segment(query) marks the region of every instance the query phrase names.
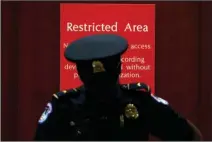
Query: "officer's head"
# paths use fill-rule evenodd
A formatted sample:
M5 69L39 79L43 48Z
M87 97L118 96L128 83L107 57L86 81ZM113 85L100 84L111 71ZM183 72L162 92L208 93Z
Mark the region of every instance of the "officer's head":
M68 46L65 52L65 55L66 59L75 63L76 63L78 73L81 80L84 84L86 88L93 90L105 91L116 86L119 78L119 75L121 71L121 61L120 63L121 54L127 49L128 45L127 40L122 37L117 35L107 34L97 34L99 35L95 35L84 37L73 42Z

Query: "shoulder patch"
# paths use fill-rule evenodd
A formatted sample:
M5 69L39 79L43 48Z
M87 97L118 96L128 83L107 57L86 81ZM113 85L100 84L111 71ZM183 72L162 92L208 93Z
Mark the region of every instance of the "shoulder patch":
M150 85L148 85L144 83L131 83L129 84L123 84L120 86L124 89L130 90L134 90L146 92L151 92L151 90L149 86Z
M74 96L79 93L79 88L74 88L72 89L64 90L56 93L54 94L53 95L54 98L58 99L63 96L70 95L74 95Z
M165 105L169 105L168 101L165 100L161 98L154 95L150 95L154 98L153 99L160 103L164 104Z
M53 109L52 106L52 104L50 102L48 103L47 104L44 111L41 116L38 122L40 123L38 124L41 124L46 121L48 117L51 113Z

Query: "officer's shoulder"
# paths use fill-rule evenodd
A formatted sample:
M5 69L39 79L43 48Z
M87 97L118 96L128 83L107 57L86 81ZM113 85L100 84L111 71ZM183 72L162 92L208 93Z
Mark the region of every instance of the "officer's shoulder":
M79 87L67 89L68 90L63 90L56 93L54 93L52 97L53 97L53 99L59 100L65 98L75 98L79 97L82 91L83 87L84 86L79 86Z
M151 92L150 86L144 83L140 82L136 83L132 83L126 84L120 84L120 87L124 90L135 91L139 91L148 93L152 93Z
M158 96L157 96L151 92L151 90L150 86L144 83L140 82L136 83L122 84L121 83L121 87L124 91L128 91L131 92L126 94L131 95L132 95L132 96L137 98L137 97L142 99L143 101L157 103L165 105L169 105L168 101Z

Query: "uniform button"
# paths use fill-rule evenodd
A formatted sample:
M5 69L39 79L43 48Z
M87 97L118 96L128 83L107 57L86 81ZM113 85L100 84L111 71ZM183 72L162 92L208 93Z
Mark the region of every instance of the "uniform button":
M77 130L77 135L81 135L81 131Z
M70 121L70 125L73 126L75 126L75 122L74 121Z

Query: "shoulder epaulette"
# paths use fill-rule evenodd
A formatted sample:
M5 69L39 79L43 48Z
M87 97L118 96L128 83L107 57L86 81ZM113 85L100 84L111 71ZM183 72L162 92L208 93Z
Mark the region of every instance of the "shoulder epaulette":
M123 84L120 86L124 89L130 90L134 90L146 92L151 92L151 90L149 86L150 85L148 85L144 83L130 83L128 84Z
M58 99L64 96L70 95L74 96L78 95L80 91L80 87L76 88L74 88L66 90L61 91L53 94L53 97L57 99Z

